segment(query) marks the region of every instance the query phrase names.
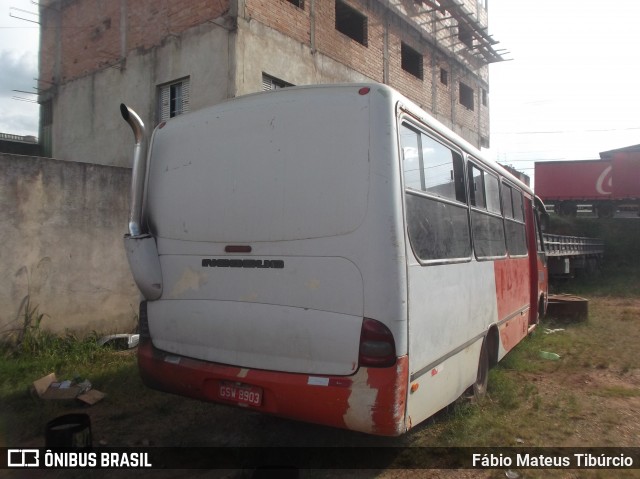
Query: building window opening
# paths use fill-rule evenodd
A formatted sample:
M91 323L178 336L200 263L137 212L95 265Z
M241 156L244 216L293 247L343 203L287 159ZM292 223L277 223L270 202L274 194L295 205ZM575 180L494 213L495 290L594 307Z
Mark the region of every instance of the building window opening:
M471 30L464 25L460 24L458 26L458 39L465 45L470 48L473 48L473 34Z
M465 107L470 110L474 110L474 91L472 88L461 82L460 81L459 90L459 103Z
M159 87L159 102L158 121L164 121L173 118L189 111L190 97L190 83L188 78Z
M367 47L367 17L345 3L339 0L336 0L335 5L335 29L361 44Z
M284 81L275 77L262 73L262 91L268 91L275 90L293 86L295 85Z
M304 9L304 0L287 0L288 2L301 9Z
M401 68L419 79L423 79L423 56L415 50L410 47L404 43L401 43Z
M440 81L443 85L447 86L449 82L449 74L447 70L443 68L441 68L440 71Z
M487 90L483 89L481 91L481 97L482 105L486 107L488 104L488 95Z
M178 83L170 86L170 117L172 118L183 113L183 88L182 83Z

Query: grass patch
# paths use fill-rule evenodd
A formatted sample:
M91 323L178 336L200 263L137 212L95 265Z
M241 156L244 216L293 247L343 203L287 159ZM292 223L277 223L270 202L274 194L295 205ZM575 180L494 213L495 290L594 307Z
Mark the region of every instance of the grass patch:
M597 296L590 301L589 319L583 322L571 323L545 318L532 333L510 352L490 372L487 399L476 405L456 404L439 429L436 444L451 446L519 446L580 445L588 444L607 445L621 444L611 426L625 423L619 410L602 412L602 405L592 404L595 396L603 401L614 398L623 400L638 397L640 392L637 388L614 385L594 385L589 379L593 375L610 376L618 380L640 369L636 346L640 338L640 331L629 330L628 325L640 302L640 298ZM543 358L540 351L556 353L561 357L556 361ZM591 427L608 431L598 437L589 433ZM586 435L579 441L574 439L578 432Z
M69 412L80 405L72 401L41 400L32 389L33 381L52 372L61 380L74 380L88 379L94 388L101 390L111 390L113 384L123 385L131 382L122 380L126 377L132 377L135 372L135 358L132 354L116 351L108 347L97 345L98 334L93 334L83 339L70 334L61 337L37 328L28 328L20 341L7 342L0 344L0 401L2 408L0 427L8 443L17 443L30 437L42 435L44 424L53 417Z

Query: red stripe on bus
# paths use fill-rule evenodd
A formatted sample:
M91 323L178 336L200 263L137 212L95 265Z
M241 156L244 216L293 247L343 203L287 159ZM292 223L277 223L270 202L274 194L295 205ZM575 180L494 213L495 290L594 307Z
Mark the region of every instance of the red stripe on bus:
M387 368L360 368L357 373L349 377L331 376L311 376L305 374L247 369L171 355L154 348L149 340L140 343L138 350L138 363L143 382L149 387L163 391L203 400L231 404L235 403L220 398L218 393L220 382L235 382L263 389L261 406L249 406L255 410L283 417L330 426L384 435L398 436L405 431L404 421L408 375L408 357L399 357L395 366ZM362 414L361 405L368 405L369 410Z

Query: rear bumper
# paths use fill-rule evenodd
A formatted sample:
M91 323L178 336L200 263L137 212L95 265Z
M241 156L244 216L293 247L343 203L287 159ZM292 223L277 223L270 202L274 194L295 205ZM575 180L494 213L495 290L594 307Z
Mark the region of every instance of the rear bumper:
M379 435L396 436L406 432L405 416L408 376L408 358L404 356L399 358L394 366L387 368L360 368L353 376L312 376L304 374L249 369L202 361L169 354L155 348L148 339L140 343L138 350L138 362L141 376L145 385L154 389L203 400L233 405L237 403L220 398L218 394L221 382L241 383L261 388L263 392L262 404L258 406L242 406L261 412L303 421Z

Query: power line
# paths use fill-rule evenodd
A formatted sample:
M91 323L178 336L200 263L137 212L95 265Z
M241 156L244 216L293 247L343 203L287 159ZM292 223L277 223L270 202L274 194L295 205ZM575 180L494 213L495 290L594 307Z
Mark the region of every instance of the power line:
M564 156L563 158L548 158L528 159L523 159L507 160L511 163L520 162L522 162L551 161L558 161L565 160Z
M597 129L571 130L564 130L542 131L531 131L509 132L493 132L490 134L494 135L498 134L505 135L514 135L537 134L557 134L572 133L595 132L610 132L621 131L640 130L640 127L630 127L628 128Z

